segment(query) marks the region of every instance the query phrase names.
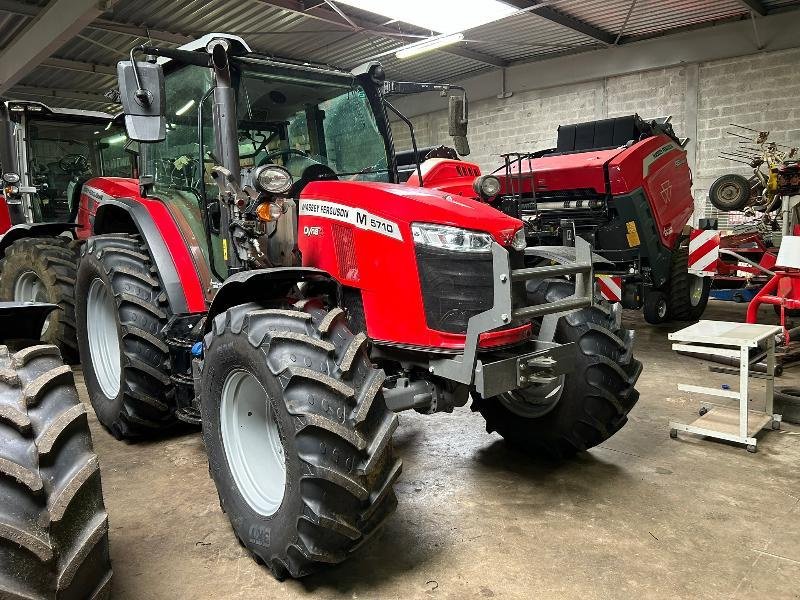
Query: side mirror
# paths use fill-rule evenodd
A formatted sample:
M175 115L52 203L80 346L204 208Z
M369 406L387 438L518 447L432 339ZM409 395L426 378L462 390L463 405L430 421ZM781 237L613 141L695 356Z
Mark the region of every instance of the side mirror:
M161 65L147 62L120 61L117 67L120 97L123 107L126 130L129 139L140 142L155 142L164 140L166 133L164 79Z
M467 101L465 96L449 96L449 133L453 138L455 148L459 155L465 156L470 154L470 147L467 139L468 123L468 108Z

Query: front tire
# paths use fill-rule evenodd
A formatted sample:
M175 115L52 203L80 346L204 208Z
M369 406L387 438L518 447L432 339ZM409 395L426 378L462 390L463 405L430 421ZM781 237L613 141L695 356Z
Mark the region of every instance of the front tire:
M89 397L99 420L117 439L134 439L156 435L172 427L177 421L174 413L175 393L169 370L169 350L160 336L171 314L147 248L137 236L112 234L92 237L85 243L77 274L76 295L77 336Z
M338 564L372 535L396 506L393 484L401 469L401 461L393 458L390 439L399 419L386 408L381 391L384 373L371 365L364 348L366 336L351 334L343 311L335 307L330 313L313 303L300 310L265 309L255 304L238 305L215 317L212 330L205 339L201 405L204 440L222 508L227 513L237 538L258 562L266 564L277 578L304 576L323 564Z
M107 598L110 594L112 576L108 544L108 520L103 501L98 461L93 449L85 409L78 399L71 369L63 364L55 345L30 346L11 355L6 346L0 346L0 598L38 600L79 600Z
M487 433L496 431L511 445L532 455L562 459L595 446L607 440L627 422L627 415L640 397L635 385L642 369L641 363L632 356L633 332L622 329L617 320L618 311L594 306L564 315L558 320L554 342L563 343L576 342L575 370L563 376L560 389L555 387L539 394L534 386L510 393L516 395L517 405L501 397L475 398L472 407L485 417ZM545 280L529 292L529 303L541 304L566 298L574 293L574 284L563 280ZM526 393L530 396L527 409L523 405Z
M65 361L75 365L79 360L75 327L75 285L78 257L77 243L65 237L23 238L11 244L6 251L5 257L0 263L0 299L19 302L34 301L57 304L61 309L52 313L46 322L41 335L42 342L58 346Z

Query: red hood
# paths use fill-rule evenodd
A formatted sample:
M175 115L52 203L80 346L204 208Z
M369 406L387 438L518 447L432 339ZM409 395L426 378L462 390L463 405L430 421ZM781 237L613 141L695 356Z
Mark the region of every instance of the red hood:
M397 184L343 181L317 181L307 185L300 196L304 199L318 199L360 208L380 217L406 223L421 222L447 225L490 233L501 245L508 245L515 231L522 227L522 222L495 209L485 203L465 197L430 189Z

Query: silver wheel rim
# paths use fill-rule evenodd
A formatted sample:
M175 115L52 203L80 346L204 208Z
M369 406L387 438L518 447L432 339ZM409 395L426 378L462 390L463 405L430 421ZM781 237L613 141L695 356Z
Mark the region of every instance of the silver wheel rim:
M86 308L86 323L91 363L96 378L104 395L110 399L116 398L119 394L121 383L121 357L117 323L117 307L112 296L108 292L107 287L101 279L97 278L92 281L89 289Z
M660 319L665 319L668 311L668 306L666 300L663 299L658 302L657 307L657 314Z
M223 387L220 408L220 419L222 439L225 454L237 488L251 508L261 516L271 516L277 511L282 502L286 485L286 470L283 446L280 439L279 429L265 390L254 376L244 370L235 370L228 375Z
M533 384L523 388L502 394L498 398L499 402L512 413L523 418L539 418L550 412L559 402L563 392L566 377L562 375L549 384Z
M690 274L689 277L689 297L691 306L695 307L699 306L703 297L704 289L704 278L702 277Z
M44 283L34 271L26 271L19 275L14 284L14 301L19 302L50 302ZM40 335L44 336L49 327L50 321L49 315L45 321Z

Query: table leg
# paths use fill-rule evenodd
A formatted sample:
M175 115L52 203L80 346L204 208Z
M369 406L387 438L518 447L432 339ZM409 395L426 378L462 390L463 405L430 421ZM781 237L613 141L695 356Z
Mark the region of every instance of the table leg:
M748 409L749 357L749 348L745 347L740 347L740 383L739 387L740 407L740 414L739 418L740 426L740 436L743 440L748 437L748 425L749 413Z

